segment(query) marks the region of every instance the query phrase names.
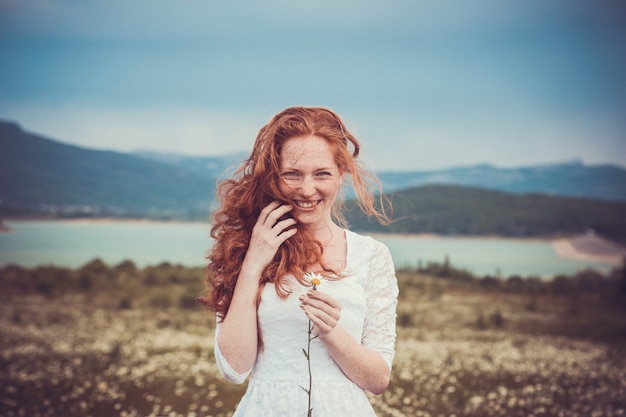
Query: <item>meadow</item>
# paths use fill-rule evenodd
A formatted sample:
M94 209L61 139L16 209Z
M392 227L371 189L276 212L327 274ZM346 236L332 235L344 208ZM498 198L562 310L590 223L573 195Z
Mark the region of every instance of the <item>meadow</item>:
M606 275L590 270L546 280L530 277L475 277L448 264L430 264L423 267L398 271L400 291L397 327L397 350L391 382L384 395L370 397L379 417L422 416L536 416L626 416L626 272L621 267ZM245 388L227 383L219 376L213 357L214 315L202 310L195 298L203 291L204 269L165 264L138 269L130 260L110 267L97 259L75 270L48 266L27 269L11 265L0 269L0 416L77 416L108 417L115 416L230 417Z

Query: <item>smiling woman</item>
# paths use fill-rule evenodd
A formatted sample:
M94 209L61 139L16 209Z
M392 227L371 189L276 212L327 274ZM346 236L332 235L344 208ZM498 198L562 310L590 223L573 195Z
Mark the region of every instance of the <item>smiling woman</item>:
M210 254L207 278L208 295L200 300L209 308L217 312L216 338L214 351L218 366L225 378L240 384L251 374L247 390L234 415L251 417L256 416L313 415L317 417L345 415L375 416L365 391L380 395L388 386L395 349L395 321L398 290L392 259L386 246L370 237L361 236L345 228L340 193L344 180L351 179L361 209L383 223L389 222L385 210L375 208L372 186L378 184L357 162L360 144L334 112L320 107L293 107L282 111L260 130L251 155L232 178L219 185L220 206L216 212L212 233L215 243ZM312 274L326 278L323 290L307 279Z

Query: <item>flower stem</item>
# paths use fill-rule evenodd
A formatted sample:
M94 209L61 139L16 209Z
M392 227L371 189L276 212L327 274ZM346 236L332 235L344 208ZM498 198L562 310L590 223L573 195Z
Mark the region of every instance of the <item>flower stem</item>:
M307 355L308 367L309 378L308 401L308 412L307 417L311 417L312 415L311 401L312 379L311 365L310 356L311 336L313 325L310 319L309 322L308 333Z
M311 342L315 337L312 337L313 323L309 318L308 325L308 335L306 357L308 364L309 381L309 385L308 390L304 390L308 393L308 398L307 417L312 417L311 397L312 391L312 381L311 362L310 358ZM317 285L313 282L313 290L316 290Z

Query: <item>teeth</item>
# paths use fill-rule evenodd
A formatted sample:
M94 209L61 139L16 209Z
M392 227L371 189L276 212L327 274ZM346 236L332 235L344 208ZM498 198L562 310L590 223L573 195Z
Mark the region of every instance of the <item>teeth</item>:
M318 204L318 202L303 202L299 201L295 203L302 208L312 208Z

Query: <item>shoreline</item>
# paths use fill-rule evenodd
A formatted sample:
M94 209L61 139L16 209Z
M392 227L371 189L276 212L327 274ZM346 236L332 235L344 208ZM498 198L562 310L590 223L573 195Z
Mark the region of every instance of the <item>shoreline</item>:
M106 218L66 218L52 219L48 218L14 219L5 219L4 224L9 232L12 230L8 223L33 223L37 222L44 223L57 223L80 224L114 224L118 223L139 225L144 224L197 224L202 225L209 224L209 221L191 220L181 220L177 219L173 220L145 219L119 218L108 217Z

